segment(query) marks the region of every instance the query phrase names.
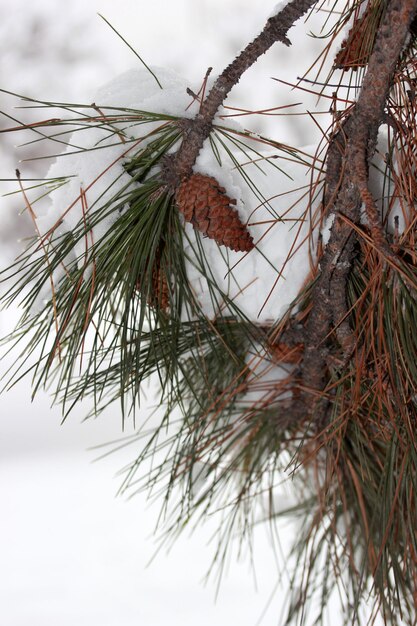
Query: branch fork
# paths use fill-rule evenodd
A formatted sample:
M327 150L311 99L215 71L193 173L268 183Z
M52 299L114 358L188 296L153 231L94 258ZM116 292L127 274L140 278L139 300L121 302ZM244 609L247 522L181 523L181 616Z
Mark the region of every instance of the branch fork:
M328 376L329 362L334 362L334 335L342 353L335 361L346 364L355 350L356 340L350 327L346 292L348 279L357 250L358 236L350 224L360 224L360 204L364 203L374 245L384 256L392 259L395 255L384 236L378 212L368 188L368 164L374 153L379 126L384 119L384 110L396 65L409 35L409 30L417 9L417 0L390 0L379 29L358 100L343 122L337 122L338 130L329 142L326 164L325 212L336 216L329 241L321 259L319 271L312 293L312 308L304 326L303 335L304 355L300 365L299 385L303 392L298 395L292 406L292 412L299 420L315 414L320 423L329 406L328 396L324 393ZM217 79L193 120L184 122L184 137L180 148L170 161L168 182L172 190L191 175L194 164L205 140L209 137L217 111L246 70L276 42L291 45L286 33L296 21L317 3L313 0L294 0L267 21L264 29L236 58ZM276 340L283 343L284 334Z

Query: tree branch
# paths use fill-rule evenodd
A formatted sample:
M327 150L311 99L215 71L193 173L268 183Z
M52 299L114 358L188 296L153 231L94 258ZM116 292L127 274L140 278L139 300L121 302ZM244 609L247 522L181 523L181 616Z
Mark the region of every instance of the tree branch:
M355 242L356 236L348 222L359 223L361 203L365 202L369 223L377 248L383 249L385 255L388 245L383 237L380 219L368 188L368 163L374 153L379 126L383 118L384 109L391 85L394 71L408 36L410 25L417 9L417 0L390 0L378 33L374 50L369 60L368 68L358 100L350 116L342 128L345 139L344 158L340 159L341 131L334 137L328 152L327 168L332 194L332 211L337 215L331 230L331 236L320 263L320 273L312 292L313 306L306 325L304 358L301 369L301 386L312 391L303 396L303 408L309 414L316 410L318 419L325 413L328 402L312 402L312 398L325 388L326 376L330 351L330 337L335 327L343 323L339 342L351 346L346 325L347 304L346 297L346 287L355 253ZM339 191L335 190L335 181L338 177L340 181ZM344 221L339 215L349 218Z
M235 59L220 75L216 80L210 92L204 101L198 114L184 129L184 139L170 165L170 176L169 183L176 187L181 179L190 175L194 164L205 140L209 137L216 113L232 89L239 81L244 72L250 67L277 41L288 46L292 44L287 37L287 32L299 18L304 15L318 0L293 0L277 14L269 18L263 30Z
M375 149L378 131L391 85L394 71L407 39L410 26L417 9L417 0L390 0L377 35L374 49L369 59L367 72L356 104L344 122L336 121L337 129L329 144L326 163L326 190L325 199L326 211L336 215L329 242L320 261L320 272L312 291L312 308L301 334L304 341L304 355L300 367L299 390L289 410L295 420L302 419L314 413L318 425L327 413L330 401L325 392L329 363L332 359L331 350L335 346L334 336L341 348L344 364L355 348L355 338L349 325L346 292L348 279L356 252L357 236L350 224L359 224L361 204L365 204L369 223L376 247L386 255L393 254L383 236L378 213L368 189L368 165ZM279 13L268 20L263 30L218 77L194 120L184 120L182 145L167 165L166 182L174 190L182 179L189 176L205 140L209 137L217 111L246 70L277 41L290 45L287 33L291 26L315 4L317 0L293 0ZM277 340L286 343L285 329Z

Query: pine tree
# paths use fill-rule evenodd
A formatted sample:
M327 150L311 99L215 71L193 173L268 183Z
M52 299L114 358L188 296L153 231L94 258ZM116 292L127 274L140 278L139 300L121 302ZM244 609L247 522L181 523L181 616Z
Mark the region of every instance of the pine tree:
M152 69L130 74L111 86L117 93L89 105L61 105L63 116L32 123L33 131L60 140L71 130L66 152L79 177L66 176L59 162L50 169L47 191L55 198L48 214L41 219L23 177L17 172L18 186L36 229L36 237L14 265L2 272L8 287L2 303L20 302L24 313L10 341L22 350L11 379L30 372L35 390L52 382L66 417L83 397L93 397L95 415L117 399L126 418L137 411L142 383L151 376L159 377L163 410L160 424L127 470L121 491L165 485L166 532L173 535L191 519L224 508L222 535L226 544L232 532L249 533L261 502L270 521L283 514L302 521L298 541L293 550L292 596L285 623L322 624L333 587L339 588L345 624L370 623L379 612L387 623L415 625L417 594L417 365L416 142L417 0L343 0L326 8L314 0L281 2L260 33L215 80L207 75L197 94L169 73ZM311 67L315 79L299 78L294 88L309 87L331 103L331 122L314 154L272 141L227 122L225 100L244 72L275 44L290 45L290 28L313 10L323 10L327 41L323 54ZM277 511L274 502L275 486L285 473L290 478L296 504L287 511ZM139 79L143 83L140 101L112 103L126 86ZM137 472L145 458L160 458L162 448L164 458L141 480ZM331 71L323 76L323 58L334 58ZM363 618L363 607L372 600L371 617ZM84 132L88 143L80 148L77 137ZM224 558L227 545L219 545L219 553Z

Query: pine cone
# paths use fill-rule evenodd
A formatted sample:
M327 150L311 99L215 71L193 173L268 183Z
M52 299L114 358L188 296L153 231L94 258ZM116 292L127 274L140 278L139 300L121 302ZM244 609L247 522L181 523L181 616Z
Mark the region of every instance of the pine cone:
M352 69L356 71L359 67L365 67L374 48L377 33L385 11L387 4L384 0L369 0L365 10L361 16L355 19L347 37L342 43L339 51L335 58L335 67L339 69L348 70ZM417 35L417 15L413 20L410 26L411 41L406 46L412 45Z
M366 66L373 49L376 37L377 29L383 14L381 2L374 3L370 2L362 16L354 21L353 25L346 39L342 42L341 47L335 58L335 67L346 71L352 69L356 71L358 68Z
M298 343L292 346L282 343L272 344L268 347L272 358L274 362L278 364L283 363L288 363L295 364L299 363L303 355L304 351L304 344Z
M169 289L166 274L161 270L160 258L156 257L152 271L152 279L151 290L147 297L147 304L154 308L158 308L165 311L169 308ZM136 284L136 288L138 292L142 292L142 284L139 279Z
M214 178L197 173L181 182L176 192L176 202L186 221L191 223L198 230L210 238L214 239L220 245L224 245L235 251L250 251L254 246L252 237L246 227L240 220L237 210L230 205L236 205L236 200L227 197L226 191Z
M157 307L162 310L166 311L169 307L169 292L167 279L165 274L161 268L160 263L155 263L152 273L152 292L148 299L148 303L150 306Z

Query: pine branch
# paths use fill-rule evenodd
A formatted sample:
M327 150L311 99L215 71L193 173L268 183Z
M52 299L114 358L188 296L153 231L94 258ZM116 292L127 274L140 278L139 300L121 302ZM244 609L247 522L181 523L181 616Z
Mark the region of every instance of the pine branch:
M391 0L377 36L374 50L370 58L368 68L358 100L349 117L333 138L329 149L327 163L328 198L329 205L325 210L335 214L336 218L331 231L331 236L320 263L320 273L312 292L313 305L305 330L305 351L301 375L302 388L309 389L315 395L324 389L330 353L329 337L333 329L343 323L339 341L344 352L351 350L353 340L345 323L347 312L346 289L347 281L356 251L356 236L349 222L359 224L361 203L365 202L372 233L376 246L386 254L388 246L383 238L379 218L368 188L368 164L374 152L379 127L383 118L384 109L392 82L393 73L408 36L410 26L417 9L417 0ZM320 412L316 402L312 403L310 392L303 395L302 412L315 413L318 419L326 413L327 401L321 401Z
M177 186L181 178L189 176L204 142L209 136L212 130L215 116L219 108L227 97L233 87L237 84L244 73L250 67L276 42L280 42L288 46L292 44L287 37L287 33L297 20L316 4L317 0L293 0L278 13L269 18L263 30L235 59L220 75L216 80L211 90L202 104L198 115L189 123L185 129L183 142L172 160L170 182Z
M357 102L335 119L327 150L323 215L333 217L330 239L323 253L319 247L319 269L313 266L303 289L283 318L274 309L275 324L251 322L216 279L199 235L190 239L178 213L207 235L213 224L207 220L208 199L201 210L183 189L193 183L191 170L207 137L220 165L220 145L249 186L250 178L224 143L230 132L214 123L216 113L244 72L277 41L289 45L287 31L315 2L294 0L268 21L263 31L220 75L206 99L203 87L193 98L202 100L199 114L193 120L125 109L109 117L93 104L99 115L81 120L110 130L122 145L122 158L132 152L119 176L129 175L122 189L90 213L85 190L81 188L82 220L62 237L54 227L39 240L48 247L46 261L29 251L12 270L20 277L6 299L11 303L29 286L23 301L25 313L15 342L31 334L16 372L34 371L35 389L55 375L54 357L59 354L57 396L67 414L75 403L86 396L94 397L96 414L113 399L120 398L123 410L135 411L143 380L157 373L167 413L144 450L128 469L123 489L136 488L139 463L167 445L163 463L142 479L151 487L168 475L167 504L175 484L185 485L172 530L201 507L207 512L219 501L232 509L227 526L232 531L241 506L245 527L250 527L245 505L260 496L265 478L272 493L275 473L283 468L299 474L308 497L305 536L301 536L303 572L298 603L289 609L291 619L301 615L316 584L310 580L321 566L320 550L328 550L323 587L321 613L327 601L329 577L344 582L344 567L348 561L349 589L344 610L355 619L368 581L374 586L376 599L389 615L397 600L391 578L405 598L415 589L415 510L415 433L417 373L416 292L406 281L417 275L414 233L391 247L383 229L384 212L379 213L370 192L368 169L373 159L379 125L391 117L393 129L403 115L404 160L409 160L415 135L415 107L408 111L393 95L396 80L403 89L409 78L400 76L406 43L417 0L380 0L381 15L366 60L367 71ZM404 203L412 207L409 231L415 230L415 165L403 169ZM296 221L306 220L314 246L318 215L312 215L319 184L311 182L305 213ZM189 278L188 267L200 274L214 313L206 313ZM52 281L52 298L39 313L31 314L48 279ZM214 179L205 178L207 197L213 189L229 208L234 202ZM157 125L146 135L129 138L130 123ZM175 406L183 412L179 430L165 436ZM195 473L203 470L204 494L195 496ZM109 216L118 218L98 239L93 236ZM248 156L244 144L242 152L252 164L264 157L255 149ZM279 275L298 249L297 234ZM358 10L361 0L346 3L345 11ZM29 357L38 357L39 345L42 354L33 368L26 365ZM365 205L368 225L361 223L361 205ZM63 266L64 275L54 283L54 273ZM215 240L224 245L220 223ZM260 191L255 194L262 204L269 202ZM230 145L242 148L241 134ZM274 213L270 222L286 219ZM227 257L227 271L235 269Z

